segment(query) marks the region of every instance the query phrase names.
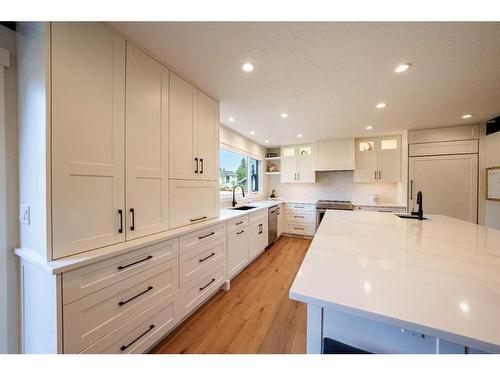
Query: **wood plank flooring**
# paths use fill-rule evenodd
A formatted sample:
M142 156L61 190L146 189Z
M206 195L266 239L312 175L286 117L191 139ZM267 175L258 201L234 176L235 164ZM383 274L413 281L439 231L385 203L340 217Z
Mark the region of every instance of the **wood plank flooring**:
M231 281L231 289L227 292L221 290L196 312L189 317L168 336L157 345L151 352L156 354L211 353L306 353L306 305L288 298L289 289L311 242L311 240L287 237L281 237L274 245L263 253L250 265Z

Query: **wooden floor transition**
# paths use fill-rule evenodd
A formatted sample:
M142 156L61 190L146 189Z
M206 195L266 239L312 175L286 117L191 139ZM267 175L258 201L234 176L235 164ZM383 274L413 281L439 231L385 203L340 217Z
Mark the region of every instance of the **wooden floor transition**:
M306 353L306 305L289 299L288 294L291 285L310 244L311 240L286 237L281 237L278 241L262 254L250 265L231 281L231 289L227 292L221 290L156 346L151 352L157 354L180 353Z

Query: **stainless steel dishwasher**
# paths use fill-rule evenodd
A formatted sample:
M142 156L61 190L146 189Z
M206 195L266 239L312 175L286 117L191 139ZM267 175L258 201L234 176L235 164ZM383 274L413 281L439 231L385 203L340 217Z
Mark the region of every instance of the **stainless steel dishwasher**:
M277 240L278 224L279 207L277 206L273 206L268 209L268 246L275 242Z

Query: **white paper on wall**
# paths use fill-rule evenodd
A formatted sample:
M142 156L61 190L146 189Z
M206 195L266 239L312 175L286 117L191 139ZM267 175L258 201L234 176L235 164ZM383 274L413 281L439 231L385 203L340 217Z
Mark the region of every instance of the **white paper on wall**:
M494 168L486 170L488 175L487 178L488 183L487 188L487 199L495 199L500 200L500 166L499 168Z

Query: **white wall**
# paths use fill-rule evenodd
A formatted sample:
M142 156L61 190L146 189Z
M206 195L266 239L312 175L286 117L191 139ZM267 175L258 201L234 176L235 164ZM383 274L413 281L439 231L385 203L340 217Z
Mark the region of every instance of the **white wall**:
M0 224L0 231L6 231L0 234L0 268L0 278L0 288L4 288L7 292L1 301L0 326L0 352L19 353L19 309L18 260L12 250L19 246L18 208L19 202L18 193L19 189L18 180L18 142L17 119L17 77L16 54L16 37L15 32L0 25L0 47L10 51L10 67L5 69L5 122L0 121L0 149L0 182L3 186L0 190L0 215L4 215L3 228Z
M499 132L486 136L485 149L485 167L500 166L500 132ZM500 202L496 201L486 200L485 205L485 220L486 226L497 229L500 229ZM484 176L485 171L481 169L481 172Z
M268 176L268 194L275 188L277 196L289 200L302 200L314 202L320 199L335 200L350 200L356 204L370 204L370 197L374 194L380 194L380 203L389 204L398 204L405 206L405 202L398 202L399 190L401 184L389 183L354 183L354 171L344 171L340 172L316 172L316 183L307 184L289 183L281 184L279 175L272 175Z

